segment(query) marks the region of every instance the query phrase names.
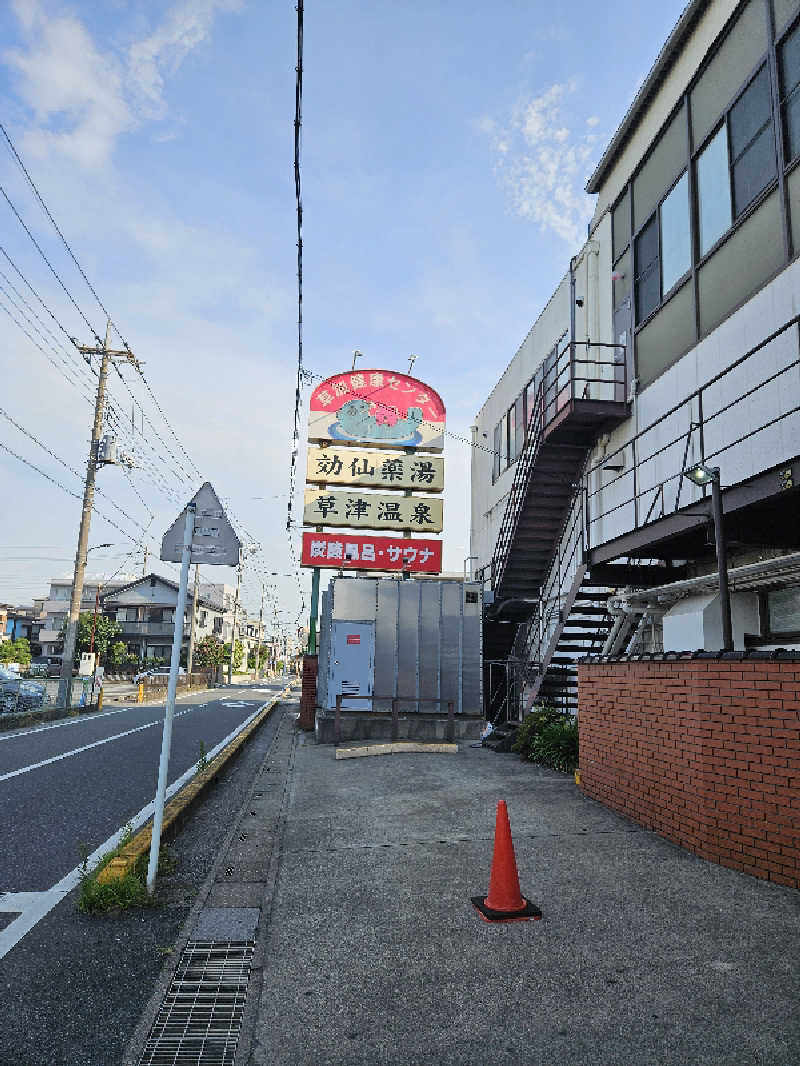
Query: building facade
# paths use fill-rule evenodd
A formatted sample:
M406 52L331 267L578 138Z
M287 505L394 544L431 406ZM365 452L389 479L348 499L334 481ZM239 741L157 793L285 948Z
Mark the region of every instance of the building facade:
M719 585L709 491L683 476L697 462L718 470L730 580L733 638L736 649L800 646L800 343L800 4L791 0L694 0L688 4L586 186L598 198L587 241L476 418L472 467L472 547L486 592L485 636L490 714L504 706L511 716L545 698L574 707L575 660L587 654L721 648Z

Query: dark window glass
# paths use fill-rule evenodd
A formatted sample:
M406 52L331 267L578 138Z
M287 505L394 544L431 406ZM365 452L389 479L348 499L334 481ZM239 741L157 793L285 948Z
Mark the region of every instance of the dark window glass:
M769 627L769 632L773 633L788 632L795 632L800 630L800 589L794 588L768 591Z
M731 156L734 161L738 158L770 118L770 88L767 70L765 66L756 76L730 111L730 134Z
M795 158L800 152L800 88L798 88L784 104L784 134L785 148L787 161Z
M636 280L636 307L637 323L642 322L658 305L660 301L660 290L658 262Z
M509 465L516 459L516 428L514 414L514 405L509 410L507 415L508 435L508 459Z
M523 449L525 438L524 394L521 394L515 402L514 409L516 452L515 458L519 456Z
M635 243L636 285L636 312L637 322L641 322L660 303L660 276L658 226L658 217L655 213L637 237Z
M800 152L800 25L798 25L781 45L779 59L785 147L787 161L795 158Z
M771 118L770 84L767 70L765 66L756 76L730 111L729 124L733 194L733 217L737 218L774 178L776 173L776 160Z
M493 456L492 479L493 483L499 477L501 457L501 448L500 423L494 427L493 442Z
M734 164L732 168L733 182L733 196L734 216L738 217L768 184L774 179L776 167L773 132L771 124L766 126Z
M781 45L779 58L781 87L781 93L785 98L800 82L800 25L797 26Z

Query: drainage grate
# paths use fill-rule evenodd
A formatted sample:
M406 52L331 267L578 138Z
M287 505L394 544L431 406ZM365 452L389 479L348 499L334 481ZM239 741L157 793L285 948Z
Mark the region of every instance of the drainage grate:
M253 941L190 941L183 952L140 1059L139 1066L232 1066L241 1028L243 1012L255 946Z

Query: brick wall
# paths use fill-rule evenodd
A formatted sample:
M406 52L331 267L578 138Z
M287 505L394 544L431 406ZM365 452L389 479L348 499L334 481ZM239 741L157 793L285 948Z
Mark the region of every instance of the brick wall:
M314 730L316 705L318 661L317 655L307 655L303 656L302 683L300 705L299 727L307 731Z
M800 889L800 661L656 660L579 664L578 679L581 786L588 795L708 860Z

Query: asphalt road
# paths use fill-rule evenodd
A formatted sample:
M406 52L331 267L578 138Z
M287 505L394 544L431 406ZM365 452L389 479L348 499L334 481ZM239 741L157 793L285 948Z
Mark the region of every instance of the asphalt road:
M0 957L0 988L4 992L0 1014L0 1066L112 1066L122 1060L123 1049L153 992L166 960L171 966L173 947L200 888L211 872L232 826L237 823L260 769L268 758L277 729L284 714L298 711L296 701L277 707L230 762L220 772L189 812L169 846L170 864L159 877L157 905L89 916L77 910L77 887L61 899L4 957ZM240 698L267 701L266 684L239 692Z
M91 853L153 799L156 786L164 710L163 706L134 706L1 735L0 739L0 893L45 892L80 863L82 846ZM176 705L168 781L173 782L198 761L203 744L207 752L234 730L282 686L264 683L258 688L222 690L181 698ZM0 928L6 923L0 913Z

